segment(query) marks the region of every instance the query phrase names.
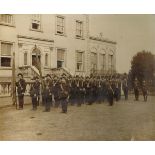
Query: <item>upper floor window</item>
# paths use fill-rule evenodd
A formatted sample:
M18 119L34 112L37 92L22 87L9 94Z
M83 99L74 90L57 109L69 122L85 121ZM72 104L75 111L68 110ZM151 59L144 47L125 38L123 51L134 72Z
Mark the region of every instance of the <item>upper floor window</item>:
M15 24L13 22L13 15L9 14L1 14L0 17L0 24L9 25L13 26L11 25Z
M47 68L48 64L48 53L46 53L45 56L45 65Z
M79 71L83 71L84 69L84 52L78 51L76 51L76 70Z
M24 54L24 65L27 65L28 55L28 53L26 51Z
M37 14L33 14L32 16L31 29L34 30L40 31L41 29L41 15Z
M56 33L62 35L64 35L65 31L65 18L61 16L56 16Z
M100 68L101 70L105 70L105 54L100 54L99 60L100 58L99 64L100 62Z
M92 71L96 71L97 69L97 53L91 52L91 69Z
M65 49L57 49L57 68L60 68L65 66Z
M76 37L78 38L82 38L83 36L83 22L81 21L76 21Z
M113 63L113 58L114 58L112 54L109 54L109 61L108 59L109 66L109 70L112 71L113 71L114 68Z
M12 51L11 53L12 49L12 46L14 46L10 43L3 43L2 41L1 45L1 49L0 62L0 66L5 67L11 67L11 55Z

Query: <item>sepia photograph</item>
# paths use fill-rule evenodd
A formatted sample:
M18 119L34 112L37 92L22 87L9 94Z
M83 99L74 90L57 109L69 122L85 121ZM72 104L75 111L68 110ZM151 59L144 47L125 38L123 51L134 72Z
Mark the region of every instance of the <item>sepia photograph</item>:
M61 14L0 14L0 141L155 141L155 14Z

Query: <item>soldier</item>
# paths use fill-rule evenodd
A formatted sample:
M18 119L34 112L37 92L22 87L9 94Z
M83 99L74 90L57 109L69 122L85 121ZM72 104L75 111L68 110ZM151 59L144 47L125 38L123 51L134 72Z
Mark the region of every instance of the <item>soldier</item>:
M43 89L44 99L45 108L44 112L50 112L51 104L51 96L50 92L51 94L50 85L50 81L49 76L46 76L44 83L44 91Z
M98 104L102 103L103 96L102 92L103 94L102 90L102 86L101 79L100 77L97 77L97 82L96 80L97 84L97 103L100 103Z
M23 80L23 76L20 72L18 75L18 77L19 79L17 83L16 84L18 97L19 109L20 110L24 109L23 108L24 102L24 95L26 88L26 83L24 79Z
M114 104L114 100L113 102L114 98L113 100L114 96L114 93L110 83L107 85L107 98L110 106L112 106Z
M59 83L59 79L56 75L53 80L53 89L54 101L56 109L58 106L59 108L59 89L60 91L59 87L60 87Z
M143 80L142 85L142 91L145 103L147 101L147 97L148 91L146 84L146 82L147 81Z
M62 76L60 83L60 91L59 95L60 101L62 108L62 113L67 113L67 109L69 97L69 90L68 86L66 82L66 79L63 77Z
M128 85L127 78L125 76L122 82L122 88L124 93L125 99L126 100L128 100Z
M42 91L41 89L42 93L41 91L42 95L42 106L46 105L45 104L45 96L44 91L45 93L44 89L45 91L45 84L46 78L44 77L42 77L43 81L42 86Z
M137 78L134 80L134 88L135 100L138 101L139 99L139 84Z
M79 104L81 107L81 104L84 104L85 100L84 102L85 98L85 89L84 84L85 86L84 79L81 75L80 79L79 83L80 81L79 86L79 95L80 93L79 98Z
M30 94L32 101L32 110L37 110L38 102L39 102L38 99L39 101L40 89L40 84L38 80L40 78L36 77L32 79L33 84L32 82L30 90ZM34 80L36 81L33 81Z

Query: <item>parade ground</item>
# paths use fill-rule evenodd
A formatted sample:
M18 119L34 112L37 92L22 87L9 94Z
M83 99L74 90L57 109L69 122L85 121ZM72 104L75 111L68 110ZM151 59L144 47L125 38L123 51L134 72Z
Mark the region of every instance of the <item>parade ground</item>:
M45 107L39 106L37 111L31 111L31 105L25 105L23 110L16 110L15 107L10 107L0 108L0 140L35 140L33 141L40 140L44 141L55 140L84 140L88 141L93 140L129 140L155 140L155 96L149 96L147 102L144 102L141 95L139 101L134 101L133 96L129 96L129 100L125 101L123 96L120 102L115 102L114 106L109 106L106 102L101 104L85 105L80 106L82 107L72 106L68 105L68 113L66 114L60 113L62 108L51 108L51 112L43 112L44 108Z

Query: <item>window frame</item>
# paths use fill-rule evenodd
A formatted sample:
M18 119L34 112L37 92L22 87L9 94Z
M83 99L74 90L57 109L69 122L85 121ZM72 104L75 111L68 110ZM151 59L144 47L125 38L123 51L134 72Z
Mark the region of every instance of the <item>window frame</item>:
M3 41L0 40L0 68L4 68L8 69L12 68L12 56L13 52L14 44L13 42ZM11 46L11 51L10 55L2 55L2 46L1 45L3 44L10 44ZM1 58L9 58L10 60L10 66L2 66L1 63L2 63Z
M75 27L76 25L75 32L75 37L78 39L84 39L84 22L79 20L76 20L75 23L76 23ZM81 31L81 35L78 35L77 31L79 31L77 30ZM78 29L78 24L80 24L80 29Z
M55 18L55 34L58 35L62 36L66 36L66 20L65 16L60 15L56 15ZM63 20L63 26L59 25L58 24L58 18L64 19ZM63 28L63 32L62 33L58 33L58 26L64 27Z
M76 72L84 72L85 68L84 64L85 66L84 61L84 57L85 51L80 50L76 50L75 52L76 56L76 63L75 68L76 66ZM82 61L80 62L78 62L78 53L82 54ZM81 66L81 70L80 71L77 67L78 64L81 64L82 68Z
M1 21L1 18L3 17L0 17L0 25L8 26L13 27L15 27L15 19L13 18L15 18L13 14L0 14L0 16L5 15L8 15L12 17L11 22L12 23L9 23Z
M66 67L66 61L67 49L65 48L56 48L57 62L56 60L57 64L57 68L61 68ZM58 50L63 50L64 52L64 59L62 60L58 60ZM58 61L63 62L63 65L60 67L58 67Z
M43 32L42 27L42 18L41 14L33 14L32 13L31 18L30 22L31 20L30 25L30 30L33 31L39 32ZM40 24L39 25L39 29L36 29L31 26L33 25L31 24L36 23L39 22ZM40 17L38 19L33 16L35 15L39 15ZM35 21L37 21L37 22L33 22Z

